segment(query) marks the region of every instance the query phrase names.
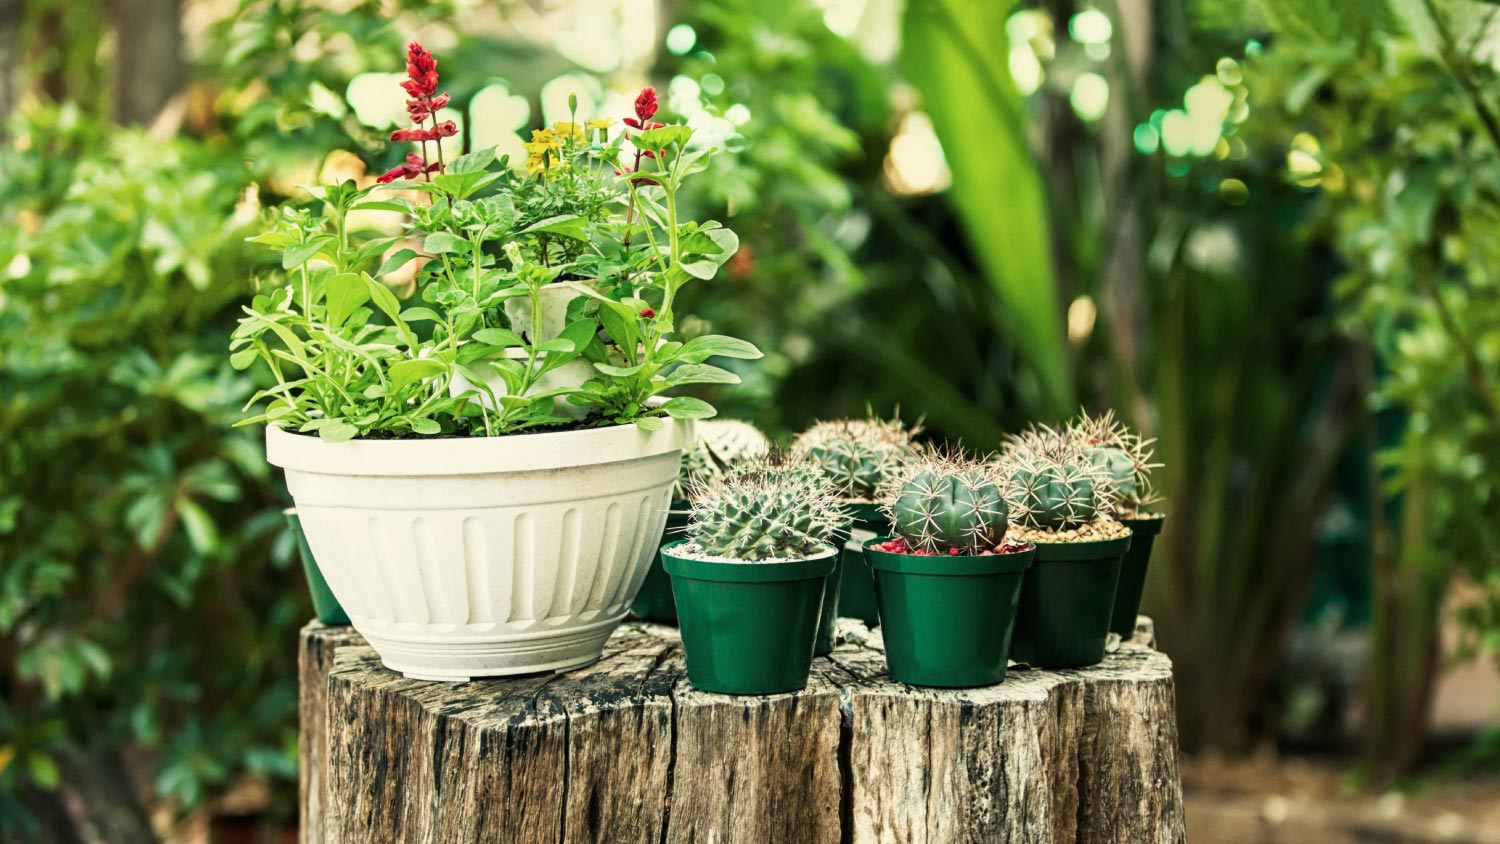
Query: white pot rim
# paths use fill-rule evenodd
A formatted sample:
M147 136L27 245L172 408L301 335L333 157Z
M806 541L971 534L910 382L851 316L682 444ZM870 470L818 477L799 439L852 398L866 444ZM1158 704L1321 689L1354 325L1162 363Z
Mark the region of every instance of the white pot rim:
M683 449L693 436L691 422L663 417L663 429L649 433L632 424L576 430L486 437L413 438L385 440L359 439L329 444L314 434L294 433L275 426L266 428L267 462L282 468L318 474L381 477L427 477L555 470L612 463L652 457Z

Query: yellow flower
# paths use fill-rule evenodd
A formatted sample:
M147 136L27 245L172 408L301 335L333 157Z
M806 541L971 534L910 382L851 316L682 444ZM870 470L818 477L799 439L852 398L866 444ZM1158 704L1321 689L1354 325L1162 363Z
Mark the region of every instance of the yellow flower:
M557 133L550 129L541 129L532 131L532 141L524 146L534 153L537 149L556 150L561 148L561 141Z
M581 142L586 140L583 129L578 124L573 122L564 121L553 124L553 129L559 137L565 137L570 136Z
M607 117L591 119L587 121L586 126L588 130L602 129L606 130L617 122L614 118Z

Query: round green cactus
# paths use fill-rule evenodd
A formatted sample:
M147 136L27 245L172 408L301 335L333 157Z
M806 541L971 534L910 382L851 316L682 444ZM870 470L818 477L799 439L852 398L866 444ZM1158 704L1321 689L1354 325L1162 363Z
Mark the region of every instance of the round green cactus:
M1094 521L1104 509L1098 483L1099 473L1093 465L1085 461L1068 461L1037 458L1014 468L1011 484L1012 496L1019 522L1031 527L1054 530L1066 530Z
M1059 435L1082 451L1101 474L1119 508L1126 510L1138 511L1156 501L1150 478L1151 471L1160 466L1151 462L1153 440L1143 439L1118 422L1111 411L1094 418L1084 412Z
M833 490L816 467L803 460L771 456L732 467L716 480L692 490L693 505L686 535L704 556L749 562L806 558L828 550L846 517Z
M1007 496L1015 521L1024 527L1053 531L1070 530L1110 514L1119 494L1105 465L1090 455L1084 441L1074 436L1071 428L1060 431L1044 426L1034 426L1008 440L1001 459L1010 474Z
M898 534L911 548L934 553L976 554L996 547L1003 542L1007 530L1009 510L1000 483L980 464L950 459L924 461L903 477L890 494L887 509Z
M831 420L818 423L798 437L794 445L795 449L818 465L845 500L873 501L881 486L914 452L913 437L917 431L915 427L908 429L897 419L888 421L871 418L863 420Z
M1112 446L1096 446L1087 449L1085 453L1090 461L1107 479L1121 500L1133 500L1138 496L1139 482L1137 463L1126 450Z

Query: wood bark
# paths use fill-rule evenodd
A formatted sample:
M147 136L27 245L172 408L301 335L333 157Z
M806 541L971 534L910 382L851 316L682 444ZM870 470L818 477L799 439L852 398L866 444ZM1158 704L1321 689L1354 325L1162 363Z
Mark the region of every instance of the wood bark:
M845 619L838 649L816 663L807 689L790 694L737 698L700 692L688 684L676 629L628 623L614 636L598 664L565 674L488 680L452 685L410 680L383 668L373 650L347 628L307 627L302 636L303 844L450 842L636 842L976 844L981 841L1038 844L1177 844L1185 840L1170 660L1153 649L1150 625L1097 667L1055 672L1013 670L1001 686L961 690L919 689L889 680L878 634Z

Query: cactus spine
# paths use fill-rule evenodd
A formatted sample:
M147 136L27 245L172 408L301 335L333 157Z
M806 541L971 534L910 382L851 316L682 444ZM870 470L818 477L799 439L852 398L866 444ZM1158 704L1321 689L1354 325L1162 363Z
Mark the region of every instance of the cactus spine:
M746 460L767 455L771 446L765 435L752 425L738 420L699 420L695 426L696 438L683 453L679 475L673 491L673 499L677 501L688 500L691 490L696 486L705 485L722 476L727 469Z
M871 417L863 420L842 419L819 422L796 439L794 447L797 452L805 455L819 466L844 499L855 501L873 501L882 484L914 453L913 437L920 430L916 425L909 429L898 419L886 421Z
M1157 500L1149 476L1160 464L1151 463L1153 440L1143 438L1126 428L1110 411L1099 417L1091 417L1086 413L1081 414L1066 430L1065 436L1079 447L1102 474L1110 487L1118 509L1124 511L1139 511Z
M1011 475L1008 498L1018 524L1042 530L1059 531L1077 528L1111 512L1116 493L1105 471L1093 461L1080 443L1063 433L1041 425L1009 440L1003 460Z
M804 460L771 455L732 467L716 480L691 488L692 511L686 534L702 555L746 562L804 559L826 551L846 518L834 491L816 467Z
M1004 478L992 465L956 454L931 453L915 460L887 485L883 495L882 507L909 548L930 553L975 555L1003 544L1007 528L1009 509L1003 494Z

